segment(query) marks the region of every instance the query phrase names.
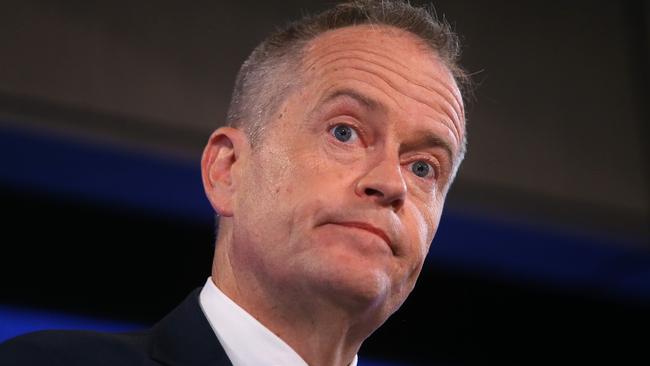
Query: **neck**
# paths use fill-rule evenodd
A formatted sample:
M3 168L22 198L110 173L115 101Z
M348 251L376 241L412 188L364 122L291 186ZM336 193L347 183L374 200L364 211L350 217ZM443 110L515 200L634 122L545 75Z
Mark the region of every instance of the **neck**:
M218 243L212 271L212 278L216 286L235 302L285 342L311 366L332 365L346 366L350 364L362 343L383 321L374 307L346 307L303 289L295 289L290 286L270 285L266 278L244 268L240 270L229 254L228 246Z

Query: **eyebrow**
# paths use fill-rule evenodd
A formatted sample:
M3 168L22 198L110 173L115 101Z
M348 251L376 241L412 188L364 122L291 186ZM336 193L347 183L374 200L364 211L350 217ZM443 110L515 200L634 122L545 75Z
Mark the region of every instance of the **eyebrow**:
M451 144L436 134L430 131L422 131L412 140L404 143L401 150L417 150L432 147L439 147L445 150L450 159L450 163L454 166L456 158ZM347 89L338 89L331 93L325 96L319 104L319 109L334 100L343 97L351 98L369 110L376 111L376 110L386 112L387 108L383 103L359 93L354 90L345 88Z
M403 150L420 150L426 148L433 147L437 147L442 148L446 152L449 157L451 165L454 165L456 158L452 148L451 144L436 134L432 132L428 131L424 131L417 134L417 136L413 139L404 143L402 146Z
M319 105L324 105L336 99L343 97L351 98L364 107L369 110L374 111L386 111L387 109L385 105L380 102L376 100L361 94L351 89L339 89L324 97Z

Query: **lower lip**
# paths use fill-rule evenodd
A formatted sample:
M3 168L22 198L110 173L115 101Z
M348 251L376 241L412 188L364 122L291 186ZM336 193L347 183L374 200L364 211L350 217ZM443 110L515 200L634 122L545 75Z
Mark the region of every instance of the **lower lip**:
M351 230L359 234L355 235L363 234L364 236L373 238L371 247L375 249L381 248L383 252L384 251L392 254L392 251L384 239L380 236L375 233L365 229L356 226L339 224L328 224L327 226L337 227L339 228L350 229L345 231L345 235L349 235ZM368 243L366 240L358 242L361 243ZM381 246L376 246L378 242Z

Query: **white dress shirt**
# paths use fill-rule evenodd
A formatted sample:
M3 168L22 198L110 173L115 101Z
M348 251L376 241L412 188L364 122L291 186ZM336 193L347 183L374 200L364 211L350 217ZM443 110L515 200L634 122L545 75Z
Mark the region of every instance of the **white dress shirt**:
M213 282L210 276L200 294L200 304L203 311L224 350L234 366L309 366L291 347L223 293ZM349 366L357 366L357 358L356 354Z

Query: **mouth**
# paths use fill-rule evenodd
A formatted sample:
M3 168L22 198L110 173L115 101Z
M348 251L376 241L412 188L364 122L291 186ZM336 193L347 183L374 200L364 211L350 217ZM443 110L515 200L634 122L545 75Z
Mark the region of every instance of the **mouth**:
M366 223L360 222L338 222L334 224L342 226L351 227L361 229L369 232L376 235L382 239L388 246L394 253L391 243L391 241L387 234L382 230L376 227Z

